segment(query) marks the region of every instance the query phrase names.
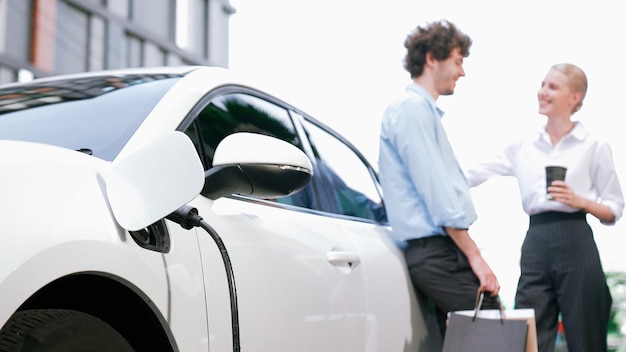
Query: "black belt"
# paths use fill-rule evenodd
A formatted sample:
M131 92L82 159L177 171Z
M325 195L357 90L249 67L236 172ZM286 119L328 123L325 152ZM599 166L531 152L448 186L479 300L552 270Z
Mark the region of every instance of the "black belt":
M411 239L406 241L407 245L407 247L410 246L419 246L423 247L427 245L429 243L441 241L447 241L451 240L449 236L445 235L434 235L426 237Z
M549 211L547 212L540 213L530 216L530 225L537 225L550 223L562 221L577 220L586 220L586 212L576 212L570 213L554 211Z

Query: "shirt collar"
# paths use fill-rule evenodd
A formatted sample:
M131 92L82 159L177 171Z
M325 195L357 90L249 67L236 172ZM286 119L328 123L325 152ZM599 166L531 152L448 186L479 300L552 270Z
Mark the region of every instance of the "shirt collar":
M580 121L574 121L574 128L567 134L562 138L567 138L567 139L571 138L582 141L586 138L587 132ZM537 139L538 141L542 140L548 142L551 140L546 130L546 125L543 125L537 134Z
M580 121L575 121L575 126L569 134L570 135L574 138L581 141L585 139L587 132Z
M417 83L413 82L407 86L406 91L415 93L423 97L428 101L429 105L439 113L440 118L444 116L444 111L440 109L437 105L435 100L429 92L422 86Z

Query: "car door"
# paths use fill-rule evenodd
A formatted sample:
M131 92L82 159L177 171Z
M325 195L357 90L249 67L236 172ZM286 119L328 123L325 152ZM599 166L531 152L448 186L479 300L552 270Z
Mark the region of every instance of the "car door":
M279 199L261 199L234 195L213 200L201 196L191 203L221 238L227 249L232 265L237 298L241 345L242 349L258 351L365 351L368 320L366 290L363 271L354 245L347 234L335 223L328 220L319 210L319 200L311 184L297 194ZM212 156L217 144L228 134L241 131L261 133L283 139L303 149L303 143L287 111L268 97L251 90L242 91L238 88L225 88L208 96L205 103L195 109L184 129L194 142L207 169L211 166ZM229 298L226 275L220 253L211 237L199 234L199 241L204 273L208 311L210 347L217 351L227 350L232 346Z
M314 163L319 177L314 178L315 186L320 192L320 203L324 211L335 215L327 217L333 219L335 227L339 228L351 241L360 259L360 267L365 277L365 288L367 296L367 309L365 313L368 317L367 341L368 351L410 351L425 350L437 346L438 340L428 333L427 324L422 314L422 308L417 300L407 271L404 256L399 247L391 241L388 234L390 230L376 173L363 156L346 140L329 129L318 121L298 115L314 156Z

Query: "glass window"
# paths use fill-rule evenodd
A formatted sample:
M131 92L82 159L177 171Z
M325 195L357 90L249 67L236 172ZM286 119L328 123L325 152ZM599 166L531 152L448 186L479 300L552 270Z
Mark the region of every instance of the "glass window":
M144 51L144 58L142 66L148 67L157 66L161 66L165 64L165 53L158 46L153 43L146 41L144 44L143 53Z
M169 39L173 39L172 36L173 30L171 30L172 26L172 14L175 13L172 0L153 0L147 1L131 1L131 20L145 29L155 33L160 37Z
M314 183L322 205L323 209L333 213L357 217L386 223L386 214L379 191L380 188L372 170L349 146L328 132L308 121L304 121L305 130L310 142L315 161Z
M105 67L108 69L114 69L128 67L127 63L129 62L127 58L128 56L129 45L128 44L129 38L123 26L113 21L107 21L106 26Z
M177 3L177 9L176 42L178 46L186 50L203 57L207 57L208 33L208 4L207 0L179 0Z
M177 75L161 74L99 76L25 84L18 86L7 87L0 90L0 139L28 141L58 146L74 150L79 150L105 160L113 160L145 118L168 90L178 81Z
M166 55L166 65L171 66L177 66L184 65L185 63L182 58L175 54L170 52L169 51Z
M124 19L128 19L129 17L129 8L130 10L129 4L129 0L107 0L107 6L110 11L124 18Z
M216 147L223 138L235 132L252 132L272 136L288 142L302 149L302 145L286 109L262 99L245 94L234 93L226 94L213 98L198 114L195 120L185 132L195 143L206 169L210 167ZM313 197L312 189L310 185L296 194L271 200L284 204L316 209L316 203Z
M14 0L10 0L4 4L0 4L6 6L4 16L7 16L0 21L0 25L4 27L0 32L5 42L4 47L0 48L9 55L15 58L25 61L29 61L30 51L30 47L31 25L30 21L32 17L32 1Z
M127 49L127 58L126 56L127 63L126 67L141 67L142 65L143 52L142 47L142 41L138 38L131 35L127 35L126 39Z
M93 15L90 19L89 48L90 46L89 58L89 69L91 71L104 69L105 49L105 40L106 38L105 33L105 21L101 18Z
M57 28L55 58L55 71L60 74L82 72L87 71L88 28L88 14L64 2L58 2Z
M300 147L301 144L296 134L295 129L286 110L276 105L249 95L236 93L222 95L215 98L198 114L196 121L201 132L204 151L207 158L207 164L211 166L214 151L218 143L225 137L236 132L254 132L276 137Z

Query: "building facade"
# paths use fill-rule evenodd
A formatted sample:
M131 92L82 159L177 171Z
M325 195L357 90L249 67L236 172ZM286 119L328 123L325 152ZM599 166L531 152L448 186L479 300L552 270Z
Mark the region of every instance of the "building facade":
M236 11L227 0L0 0L0 84L50 75L130 67L171 66L186 64L215 65L214 66L228 67L228 57L229 17Z

